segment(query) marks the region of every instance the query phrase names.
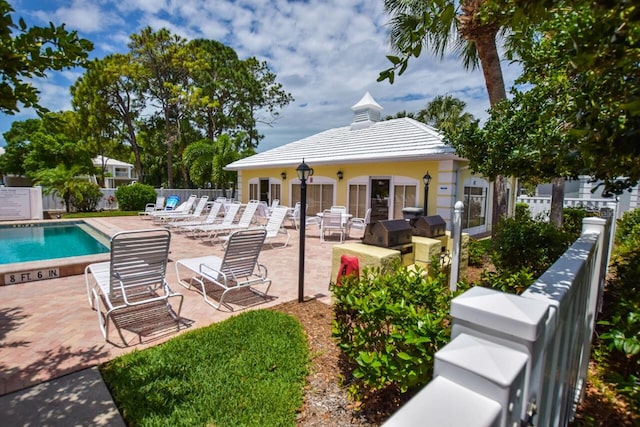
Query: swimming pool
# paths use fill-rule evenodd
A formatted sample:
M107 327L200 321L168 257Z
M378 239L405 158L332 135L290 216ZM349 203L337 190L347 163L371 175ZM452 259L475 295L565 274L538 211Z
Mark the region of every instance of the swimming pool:
M36 224L24 224L4 225L0 226L0 264L9 264L99 254L109 252L109 247L105 245L106 239L99 231L82 221L75 222L60 222Z

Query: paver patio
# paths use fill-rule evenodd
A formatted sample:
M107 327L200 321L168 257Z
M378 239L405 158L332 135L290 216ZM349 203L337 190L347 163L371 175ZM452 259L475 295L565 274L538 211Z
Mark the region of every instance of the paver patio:
M107 361L130 351L156 345L181 333L218 322L247 309L265 308L298 298L298 269L299 233L294 229L288 228L291 237L288 247L274 250L268 245L264 246L260 259L267 267L273 283L268 294L274 298L248 307L236 306L238 310L233 312L216 310L207 304L196 290L188 290L178 284L174 264L177 259L211 254L222 255L224 251L220 245L213 245L176 233L172 233L168 279L172 289L185 295L182 314L188 324L178 331L174 328L142 337L142 343L138 343L138 335L126 333L127 345L122 344L115 330L111 331L110 338L113 343L105 342L100 332L96 312L88 305L84 276L78 275L43 281L4 286L0 286L0 395L8 393ZM337 243L320 243L318 228L310 226L307 230L305 266L305 298L316 298L327 303L332 302L328 285L330 280L332 247ZM150 228L151 222L137 217L103 217L86 220L111 235L117 231Z

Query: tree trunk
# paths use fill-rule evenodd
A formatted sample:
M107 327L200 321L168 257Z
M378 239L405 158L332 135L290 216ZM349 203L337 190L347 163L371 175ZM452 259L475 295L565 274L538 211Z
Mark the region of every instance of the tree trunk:
M487 32L477 35L473 40L476 46L484 77L491 107L506 99L506 92L498 53L495 41L496 32L487 27ZM495 227L500 220L506 216L507 210L507 202L505 178L499 174L494 181L493 190L491 229L493 235Z
M492 214L491 223L492 224L491 231L493 237L496 224L500 221L500 219L506 217L507 198L506 183L505 177L501 176L497 176L494 181L493 186L492 210Z
M168 115L167 107L165 107L165 127L167 150L167 184L168 188L173 188L173 157L172 159L173 151L173 142L174 136L173 131L171 127L170 119Z
M551 205L550 210L549 221L559 229L561 229L563 224L563 212L564 192L565 180L562 178L554 178L552 182L552 186Z

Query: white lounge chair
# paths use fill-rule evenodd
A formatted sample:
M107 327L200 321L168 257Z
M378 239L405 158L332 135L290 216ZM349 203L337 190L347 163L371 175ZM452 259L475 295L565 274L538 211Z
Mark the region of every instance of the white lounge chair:
M227 226L227 227L232 225L239 210L241 206L239 203L231 203L226 206L225 214L222 220L219 224L203 224L187 227L187 231L191 231L194 237L202 237L202 235L209 232L217 227L223 226Z
M211 204L210 210L205 218L191 220L185 221L181 221L171 222L166 225L172 228L179 232L186 232L190 231L190 227L197 226L202 226L210 224L216 224L219 220L218 216L222 206L221 202L216 201Z
M140 331L154 322L151 315L167 314L179 325L183 296L171 290L166 280L166 272L170 241L170 232L165 229L149 229L116 233L111 240L111 254L110 261L88 265L85 269L85 278L87 294L91 307L97 311L100 329L105 339L109 342L109 330L111 322L115 325L123 341L126 342L119 325ZM168 300L173 297L179 297L178 309L174 310Z
M165 226L178 223L183 221L196 220L203 221L202 213L207 205L208 201L208 196L202 196L199 200L193 212L184 212L180 214L171 215L166 217Z
M244 206L244 209L238 222L227 224L216 224L206 227L206 231L208 232L208 237L212 243L219 239L220 236L227 234L240 229L246 229L250 227L258 207L259 203L258 201L251 201Z
M139 217L140 216L148 216L150 212L158 211L164 209L165 201L165 197L163 196L157 196L156 201L155 203L150 203L146 204L145 209L143 212L138 212Z
M279 234L284 234L286 238L285 242L279 247L286 247L288 243L290 237L288 231L284 226L284 221L287 215L289 208L285 206L278 206L273 208L270 216L265 228L267 232L266 239L266 243L270 243L271 247L275 247L271 240L277 238Z
M181 215L185 213L191 212L197 196L192 194L187 200L171 210L167 210L152 212L149 213L149 217L156 222L160 222L168 220L172 216Z
M257 261L266 236L266 230L261 228L234 231L229 237L223 258L214 255L178 260L175 265L177 278L180 284L189 289L197 283L206 302L218 310L223 305L232 310L231 306L225 303L225 298L229 292L245 288L260 296L266 297L272 281L267 278L267 268ZM218 303L210 299L207 292L207 288L212 286L218 290L222 290ZM266 290L262 292L252 288L257 285L266 285ZM182 275L186 269L191 276L187 278Z

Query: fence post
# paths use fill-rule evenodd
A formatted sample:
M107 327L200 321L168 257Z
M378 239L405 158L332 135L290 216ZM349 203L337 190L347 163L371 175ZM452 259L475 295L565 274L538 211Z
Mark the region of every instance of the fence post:
M450 277L450 290L456 292L460 269L461 245L461 234L462 228L461 223L462 213L464 206L463 202L457 201L454 207L454 214L452 224L452 229L451 234L453 251L452 255Z

